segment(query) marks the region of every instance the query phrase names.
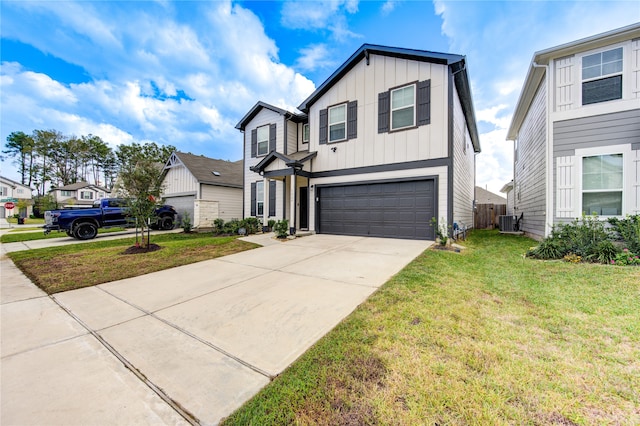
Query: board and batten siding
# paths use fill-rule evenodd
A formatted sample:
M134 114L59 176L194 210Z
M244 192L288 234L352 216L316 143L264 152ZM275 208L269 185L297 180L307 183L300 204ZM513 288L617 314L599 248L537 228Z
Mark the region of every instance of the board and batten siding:
M632 97L638 99L640 98L640 39L636 39L631 41L631 87Z
M566 57L554 60L555 66L555 107L556 111L564 111L572 108L575 97L574 90L576 90L574 83L574 77L573 64L575 59L573 55Z
M264 157L263 155L252 159L251 152L251 136L252 130L265 125L276 124L276 150L279 152L284 152L284 119L279 113L263 107L250 122L246 125L244 135L244 189L244 213L238 217L251 217L251 183L264 179L259 174L251 171L249 167L256 166ZM278 199L282 199L280 194L278 194ZM278 191L281 192L280 186L278 186Z
M538 89L519 131L517 139L517 160L515 164L515 176L514 183L516 215L524 214L521 228L524 232L543 239L545 233L546 217L546 149L546 110L547 100L546 86L543 80Z
M218 201L218 217L228 221L232 219L242 219L242 202L243 192L242 188L238 188L226 187L203 184L202 183L201 188L202 193L201 198L203 200Z
M197 194L198 188L198 181L188 169L183 165L179 165L174 167L169 168L163 182L163 196L169 196L193 194Z
M298 148L298 125L294 122L286 119L287 135L286 141L287 145L287 149L282 153L291 154L297 152Z
M468 226L473 226L473 206L475 183L475 154L462 109L461 104L459 100L457 91L454 86L453 144L453 222L461 222Z
M309 113L310 135L309 151L318 151L317 156L314 160L314 172L344 169L448 157L447 136L447 66L372 54L369 59L369 66L363 59L311 106ZM378 94L400 86L430 79L431 95L431 124L396 132L378 133ZM357 137L344 142L319 144L319 111L331 106L353 101L357 101Z
M631 160L632 164L632 168L631 172L633 177L634 182L631 190L632 192L631 198L632 204L630 210L630 214L640 214L640 147L639 149L633 150L631 154L632 156Z

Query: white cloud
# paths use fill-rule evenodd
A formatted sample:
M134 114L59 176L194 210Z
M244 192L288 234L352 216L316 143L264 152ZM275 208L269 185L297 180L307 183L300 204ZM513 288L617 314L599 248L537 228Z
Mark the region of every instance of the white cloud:
M346 15L350 14L352 15L358 12L359 0L353 0L305 1L291 1L283 2L281 13L281 23L284 27L295 29L329 31L333 39L340 40L346 40L350 38L358 38L360 36L350 31L346 19Z
M326 44L316 44L300 49L301 55L296 62L296 68L306 71L311 71L321 69L334 68L336 65L336 61L332 59L332 56L329 51Z

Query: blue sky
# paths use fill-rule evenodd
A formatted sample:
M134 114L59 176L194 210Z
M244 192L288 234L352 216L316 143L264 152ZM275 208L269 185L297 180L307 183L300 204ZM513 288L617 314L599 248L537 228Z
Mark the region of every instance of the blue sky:
M512 177L512 143L505 141L507 127L534 52L640 21L640 7L635 1L490 1L281 1L76 1L0 1L1 62L0 77L0 136L3 147L10 132L56 129L67 135L97 135L114 147L124 143L152 141L176 146L179 150L234 161L242 157L242 135L233 127L258 100L289 109L295 108L363 43L369 43L466 55L483 151L477 158L477 184L496 192ZM15 180L20 177L9 161L0 164L0 173Z

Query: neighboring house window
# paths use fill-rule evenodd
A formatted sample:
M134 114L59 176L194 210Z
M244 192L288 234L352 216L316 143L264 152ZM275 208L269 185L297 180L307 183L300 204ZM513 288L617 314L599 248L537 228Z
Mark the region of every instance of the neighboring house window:
M590 156L582 158L582 210L584 214L595 214L603 216L622 216L623 183L623 154L609 154L605 155Z
M430 124L430 80L419 81L419 82L392 89L378 94L378 133L403 130Z
M582 57L582 104L585 105L623 98L622 96L623 48L618 48Z
M264 212L264 183L263 181L260 181L256 182L256 215L258 216L262 216Z
M98 194L98 198L104 198L105 196L104 192L99 192Z
M8 194L8 187L2 186L0 186L0 196L7 196Z
M262 126L257 129L257 155L262 156L260 155L265 155L268 153L269 143L269 126Z
M338 106L332 107L328 109L329 143L344 140L346 139L346 123L347 119L346 114L347 111L346 104L343 104Z
M69 197L73 195L72 194L71 191L65 190L61 190L61 196L65 196Z
M391 130L395 130L408 127L413 127L415 124L415 84L397 89L391 91Z
M83 200L93 200L93 193L89 191L81 191L80 194L80 198Z
M309 124L304 124L303 127L303 143L308 143L309 141L310 135L310 131Z
M23 194L24 192L25 191L21 188L18 188L17 191L18 194Z

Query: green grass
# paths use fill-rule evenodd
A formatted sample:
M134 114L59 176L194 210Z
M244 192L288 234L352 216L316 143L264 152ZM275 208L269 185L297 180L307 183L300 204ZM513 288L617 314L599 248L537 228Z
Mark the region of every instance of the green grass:
M30 241L42 239L63 238L69 238L65 232L53 231L45 236L43 229L41 233L35 232L13 232L1 235L0 240L1 243L6 243ZM101 228L97 230L99 234L118 232L126 230L126 228L118 227L111 228ZM22 229L16 231L28 231L31 229Z
M500 235L492 231L473 231L462 254L428 250L407 266L267 387L226 420L223 425L299 424L304 425L380 424L385 425L444 424L459 425L545 425L640 424L640 268L532 260L521 257L534 242L526 238Z
M44 225L44 219L42 218L25 218L24 224L27 225ZM14 217L9 217L8 216L7 221L12 224L17 224L17 219Z
M151 243L161 246L160 250L126 255L125 250L132 248L135 242L134 237L81 244L74 244L48 248L13 252L7 254L22 271L38 286L49 294L76 289L127 278L227 255L254 248L259 246L231 237L214 237L209 234L196 234L172 233L152 236Z

